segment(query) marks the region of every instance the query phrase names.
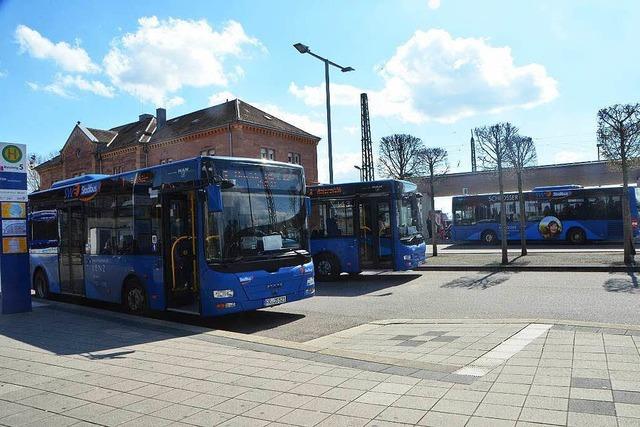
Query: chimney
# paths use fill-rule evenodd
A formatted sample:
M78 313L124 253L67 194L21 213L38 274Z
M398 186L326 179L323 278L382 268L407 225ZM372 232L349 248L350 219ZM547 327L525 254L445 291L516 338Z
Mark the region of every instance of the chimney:
M156 111L157 128L159 129L163 127L166 123L166 109L164 108L157 108Z

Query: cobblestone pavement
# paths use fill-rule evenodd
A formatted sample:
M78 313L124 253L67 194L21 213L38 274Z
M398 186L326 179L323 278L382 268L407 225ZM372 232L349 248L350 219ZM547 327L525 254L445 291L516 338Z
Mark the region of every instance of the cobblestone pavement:
M208 425L387 426L397 425L456 426L503 426L544 424L587 426L640 425L640 356L637 345L640 335L636 328L619 329L596 326L519 321L450 321L390 321L364 325L303 344L204 329L54 303L36 308L33 313L0 316L0 424L5 425Z

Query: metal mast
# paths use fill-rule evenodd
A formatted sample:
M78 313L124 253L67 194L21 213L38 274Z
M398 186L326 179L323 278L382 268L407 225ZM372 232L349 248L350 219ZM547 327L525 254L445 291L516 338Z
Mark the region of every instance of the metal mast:
M368 105L368 97L366 93L361 93L361 130L362 140L361 138L362 146L362 181L373 181L375 178L372 150L371 132Z
M473 130L471 130L471 138L470 142L471 148L471 162L472 172L477 172L476 153L475 146L475 142L473 134Z

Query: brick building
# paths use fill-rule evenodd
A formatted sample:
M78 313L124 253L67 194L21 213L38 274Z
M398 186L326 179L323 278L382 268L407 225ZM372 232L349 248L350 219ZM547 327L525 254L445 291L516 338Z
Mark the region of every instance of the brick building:
M57 156L37 166L41 182L40 189L47 189L55 181L89 173L115 174L130 170L201 155L211 155L262 158L304 165L307 184L318 183L317 160L316 150L319 138L242 101L237 99L167 120L165 109L157 108L155 117L149 114L140 115L137 121L106 130L87 127L78 122Z

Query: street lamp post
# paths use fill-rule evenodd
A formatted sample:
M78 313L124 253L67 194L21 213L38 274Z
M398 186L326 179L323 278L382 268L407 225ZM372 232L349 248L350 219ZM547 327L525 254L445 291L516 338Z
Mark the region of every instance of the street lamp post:
M360 176L360 181L363 181L363 175L362 168L360 166L354 165L354 168L358 170L359 170Z
M327 119L327 136L328 146L329 168L329 178L331 185L333 182L333 172L332 149L331 120L330 99L329 70L329 64L339 69L343 72L347 72L354 71L354 68L350 67L343 67L327 59L312 52L308 46L301 43L297 43L293 45L299 53L304 54L306 53L324 62L325 68L326 103Z

